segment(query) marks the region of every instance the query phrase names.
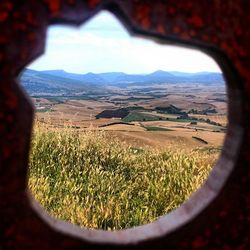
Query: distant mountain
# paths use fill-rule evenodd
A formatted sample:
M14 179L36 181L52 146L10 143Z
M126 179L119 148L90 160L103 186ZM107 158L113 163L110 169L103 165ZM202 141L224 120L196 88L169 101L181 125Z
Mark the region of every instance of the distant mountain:
M190 82L205 83L209 84L218 83L224 83L223 77L221 73L207 72L190 73L174 71L166 72L168 71L159 70L149 74L128 74L121 72L94 73L80 74L73 73L69 73L63 70L52 70L48 71L41 71L44 73L51 75L80 81L83 83L92 83L107 85L105 84L111 85L109 84L116 85L122 85L127 84L132 85L140 83L150 84L153 83L167 83Z
M122 75L121 75L115 79L117 85L118 84L123 84L136 83L145 82L146 80L146 75L134 74L124 74Z
M160 71L156 71L150 74L125 74L121 75L118 77L116 79L117 84L122 84L126 83L130 85L132 84L132 85L140 83L144 84L161 83L168 83L173 82L173 77L175 81L175 83L178 79L176 77L169 73L164 71L158 70Z
M177 80L177 78L172 74L171 73L160 70L159 70L157 71L156 71L148 75L147 76L147 80L149 81L153 81L157 83L165 83L167 79L170 83L171 82L175 80Z
M169 82L169 79L174 78L172 77L174 76L167 72L158 70L160 71L156 71L150 74L144 74L146 75L138 74L125 74L121 75L117 78L116 79L117 83L157 83L165 83Z
M211 83L209 84L214 83L224 83L224 79L222 74L221 73L207 72L203 72L201 73L197 73L191 76L190 75L190 79L192 79L194 81L202 83Z
M175 76L180 77L191 77L196 74L198 73L189 73L185 72L173 71L168 72Z
M168 77L172 77L173 75L174 74L165 71L159 70L157 71L156 71L152 73L147 75L147 76L151 77L155 77L153 78L158 77L164 78Z
M58 95L65 95L73 93L81 92L85 92L94 91L96 87L91 81L87 82L70 78L69 78L67 74L63 73L63 71L59 70L55 71L52 75L51 72L37 71L28 69L22 73L20 77L20 81L29 94L33 95L44 94L54 95L55 93Z
M125 76L126 74L122 72L109 72L107 73L100 73L99 76L100 76L108 83L112 83L116 81L117 81L118 78L121 77Z
M66 71L62 70L44 70L46 71L41 71L41 73L52 75L60 77L68 78L69 75L75 76L74 75L78 76L78 74L68 73Z
M51 70L47 71L42 71L42 73L45 73L50 75L55 76L61 77L74 80L80 81L83 83L104 83L105 81L102 77L97 74L91 73L83 74L69 73L63 70Z
M107 86L127 87L132 86L145 86L149 87L153 84L178 84L176 83L201 84L209 85L214 84L224 84L223 74L219 73L209 72L189 73L173 71L169 72L159 70L149 74L128 74L121 72L91 73L84 74L70 73L63 70L56 70L38 71L29 69L25 69L20 78L22 84L30 94L36 95L38 94L63 95L85 93L89 93L91 92L96 93L97 91L104 92Z

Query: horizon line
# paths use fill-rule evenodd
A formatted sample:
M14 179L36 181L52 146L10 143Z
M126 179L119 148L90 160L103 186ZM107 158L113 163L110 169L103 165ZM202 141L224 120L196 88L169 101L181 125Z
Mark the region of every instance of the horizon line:
M130 75L145 75L154 73L160 71L168 73L175 72L189 74L207 73L218 73L223 74L223 72L221 71L202 71L190 72L184 71L172 70L166 71L168 70L163 70L159 69L152 72L144 73L129 73L122 71L114 71L96 72L92 72L90 71L85 73L83 72L78 73L74 72L70 72L66 70L62 69L45 69L41 70L29 68L26 68L22 71L27 70L32 70L40 72L49 71L64 71L65 73L76 74L82 75L87 74L96 74L113 73L122 73Z

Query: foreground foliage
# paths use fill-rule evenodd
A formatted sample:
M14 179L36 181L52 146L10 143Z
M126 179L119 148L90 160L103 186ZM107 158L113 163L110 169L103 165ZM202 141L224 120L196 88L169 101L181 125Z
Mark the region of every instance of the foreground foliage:
M36 126L30 155L29 186L34 196L46 209L49 213L56 217L84 227L104 229L109 230L122 229L148 223L178 207L190 197L191 193L198 189L208 175L219 152L207 154L206 150L186 152L175 152L170 150L162 152L149 149L134 148L103 132L97 131L81 131L68 128L53 129L41 124Z

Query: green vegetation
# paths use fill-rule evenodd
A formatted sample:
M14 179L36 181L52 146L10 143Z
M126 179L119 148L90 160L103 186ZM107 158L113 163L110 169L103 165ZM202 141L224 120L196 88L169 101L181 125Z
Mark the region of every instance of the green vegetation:
M70 128L53 128L40 123L35 126L30 157L29 180L29 186L34 196L46 209L49 213L58 218L85 227L111 230L127 228L151 222L181 205L193 192L197 190L207 177L216 158L219 153L209 154L205 152L190 151L186 152L177 151L158 151L151 149L138 149L121 142L117 138L102 131L81 131Z
M144 128L148 131L174 131L174 130L166 128L161 127L149 126L145 126Z
M156 110L161 113L174 114L178 114L182 115L187 113L181 111L181 109L171 104L167 107L156 107Z
M197 121L192 119L191 118L189 119L190 118L186 119L182 119L180 118L172 119L170 118L169 120L174 122L178 122L189 123L193 121Z
M125 108L127 109L125 110L134 111L134 110L141 111L152 111L155 109L149 109L145 108L142 106L129 106Z
M161 117L148 114L146 114L138 112L132 112L127 115L127 116L122 119L124 122L141 121L141 122L144 121L156 121L161 120Z
M187 116L177 116L176 118L168 117L164 117L155 115L148 113L148 114L140 112L137 112L133 111L135 112L130 112L127 116L122 119L122 121L126 122L139 121L141 122L146 121L156 121L165 120L175 122L182 122L184 123L197 121L198 120Z

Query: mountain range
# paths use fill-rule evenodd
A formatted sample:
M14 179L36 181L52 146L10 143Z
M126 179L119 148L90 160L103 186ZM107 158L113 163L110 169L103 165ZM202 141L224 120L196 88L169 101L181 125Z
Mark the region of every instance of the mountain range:
M20 81L29 94L33 95L54 94L58 95L87 93L92 92L92 93L101 92L108 86L122 87L121 88L133 86L145 86L150 87L150 85L159 84L174 84L178 83L202 84L208 85L215 84L224 84L223 76L221 73L211 72L185 73L186 72L170 71L170 72L159 70L149 74L128 74L121 72L91 73L84 74L70 73L63 70L52 70L40 71L28 69L25 69L20 76Z

